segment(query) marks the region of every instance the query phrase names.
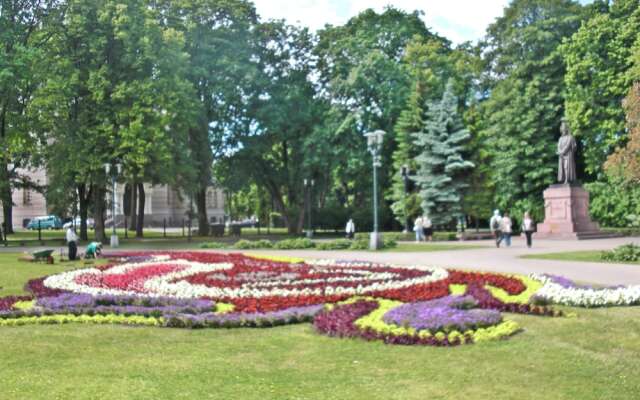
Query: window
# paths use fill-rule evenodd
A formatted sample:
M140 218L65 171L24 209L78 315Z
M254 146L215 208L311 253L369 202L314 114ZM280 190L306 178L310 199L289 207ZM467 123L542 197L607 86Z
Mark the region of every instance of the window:
M31 205L32 198L31 197L31 192L30 190L25 188L24 190L23 188L23 204L24 206L28 206Z

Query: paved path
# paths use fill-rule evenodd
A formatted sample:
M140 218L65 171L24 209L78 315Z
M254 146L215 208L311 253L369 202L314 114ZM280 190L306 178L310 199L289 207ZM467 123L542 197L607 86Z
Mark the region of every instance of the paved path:
M479 249L429 252L387 252L294 250L288 251L264 250L246 251L258 254L269 254L308 258L327 258L351 260L360 260L407 265L416 264L488 271L527 274L535 272L561 275L579 281L606 285L627 284L640 284L640 265L633 265L564 261L527 259L519 258L523 255L586 250L602 250L611 249L623 244L632 242L640 245L640 238L625 238L573 241L534 240L534 249L527 249L522 238L514 238L512 247L496 249L492 241L471 241L463 243L484 246ZM25 250L32 251L37 248L0 248L0 252L21 252ZM104 250L109 251L108 245Z
M624 238L581 241L559 241L539 240L534 243L534 248L528 249L522 239L514 238L512 247L496 249L494 243L489 241L465 242L471 244L480 245L485 248L477 249L449 251L404 253L397 252L336 251L332 252L308 250L287 251L286 255L310 258L326 258L373 261L408 265L417 264L488 271L526 274L533 273L547 273L560 275L579 281L606 285L625 284L640 284L640 265L633 265L581 262L526 259L520 258L521 255L584 250L602 250L611 249L623 244L633 242L640 245L640 238ZM272 251L262 250L251 252L259 254L283 254L283 251Z

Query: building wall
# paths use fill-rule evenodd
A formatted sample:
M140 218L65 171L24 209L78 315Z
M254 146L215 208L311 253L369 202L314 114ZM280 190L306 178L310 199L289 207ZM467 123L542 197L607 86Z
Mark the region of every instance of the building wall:
M166 219L167 226L181 226L184 219L186 221L190 203L188 195L180 195L177 191L166 185L157 185L145 184L145 226L162 226ZM13 195L13 227L23 227L23 220L48 214L46 200L43 195L32 190L14 190ZM223 192L220 188L210 187L207 196L207 212L210 222L224 222L224 197ZM116 184L116 221L121 221L123 213L122 207L123 203L124 185ZM28 176L37 183L46 185L48 183L46 174L44 170L22 171L20 173ZM111 218L111 192L107 196L108 207L107 218ZM193 224L198 223L194 219Z

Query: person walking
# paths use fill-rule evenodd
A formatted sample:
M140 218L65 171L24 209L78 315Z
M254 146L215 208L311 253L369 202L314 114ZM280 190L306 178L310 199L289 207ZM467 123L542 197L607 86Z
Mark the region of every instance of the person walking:
M414 222L414 226L413 230L415 231L416 237L416 242L420 242L424 240L424 233L423 228L424 228L423 224L423 220L421 216L418 216Z
M67 230L66 235L66 239L68 246L68 258L71 262L72 261L76 260L77 252L77 244L78 238L72 226L70 226Z
M352 219L350 218L347 223L345 228L346 236L349 239L353 239L355 234L355 225Z
M433 229L432 222L429 217L425 215L422 220L423 222L423 230L424 240L427 241L432 241L433 235Z
M500 242L502 241L501 222L501 218L499 210L495 209L493 215L491 218L489 223L491 232L493 235L496 245L496 247L500 247Z
M531 217L528 211L524 213L524 215L521 230L523 231L526 237L526 243L528 248L532 248L532 236L535 231L535 223Z
M509 213L505 211L504 215L501 220L500 227L502 234L502 240L504 240L506 246L509 247L511 246L512 225L512 221L510 217L509 218Z

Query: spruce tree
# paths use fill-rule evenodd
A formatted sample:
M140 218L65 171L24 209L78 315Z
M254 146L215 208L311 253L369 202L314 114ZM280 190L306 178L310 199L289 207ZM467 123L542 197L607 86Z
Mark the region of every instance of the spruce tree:
M463 159L464 144L470 137L470 133L464 126L458 112L457 106L458 102L453 92L453 84L451 80L447 83L446 89L441 101L432 103L426 112L424 118L424 129L412 135L414 139L414 145L421 153L414 159L417 166L417 174L412 177L419 189L419 195L423 212L430 218L435 225L442 225L447 224L462 213L462 197L464 189L468 186L466 179L469 169L473 168L474 164Z
M387 199L392 201L391 209L395 217L403 226L408 219L420 212L419 198L415 190L407 193L402 173L403 167L407 168L406 174L417 169L414 159L417 154L413 146L411 135L422 130L424 126L423 120L424 90L421 82L416 82L415 87L410 96L407 102L407 106L402 112L395 127L397 148L392 154L394 175L392 177L392 184L391 189L387 195Z

